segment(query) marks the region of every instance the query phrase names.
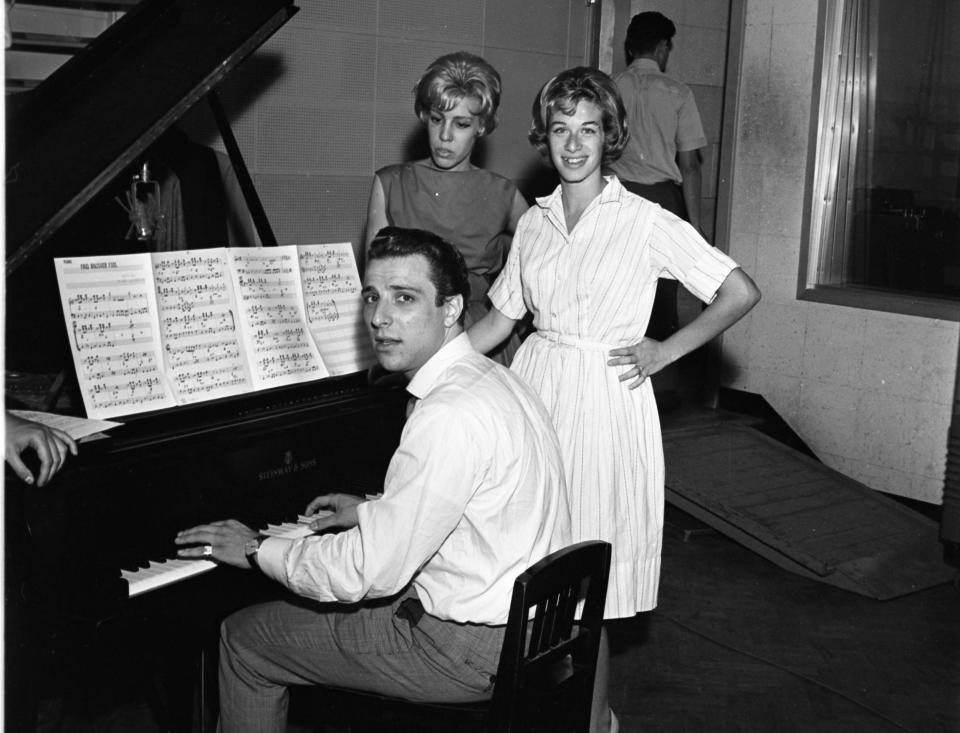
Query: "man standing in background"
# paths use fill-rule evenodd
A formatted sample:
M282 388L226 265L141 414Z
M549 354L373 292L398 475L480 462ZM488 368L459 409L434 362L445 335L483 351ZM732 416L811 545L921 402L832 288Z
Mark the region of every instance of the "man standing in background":
M626 33L625 48L628 67L615 77L625 107L630 135L630 140L621 157L610 166L627 189L665 208L690 223L705 237L700 215L701 170L700 151L707 142L693 94L689 87L665 73L676 30L674 23L658 11L648 11L633 16ZM657 340L664 340L679 328L676 281L662 278L659 283L647 336ZM660 398L672 393L677 377L666 369L656 386ZM662 410L667 400L658 398Z
M693 94L689 87L665 73L676 30L675 24L659 12L652 11L636 14L628 27L625 46L628 68L615 77L626 111L631 138L621 157L610 166L628 189L660 205L688 221L703 234L700 218L700 151L707 142Z

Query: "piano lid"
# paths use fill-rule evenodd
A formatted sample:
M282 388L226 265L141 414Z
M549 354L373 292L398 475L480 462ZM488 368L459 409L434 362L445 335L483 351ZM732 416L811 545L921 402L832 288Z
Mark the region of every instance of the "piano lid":
M155 140L298 11L291 0L144 0L33 90L8 100L6 193L7 199L7 276L14 272L52 235L144 152Z

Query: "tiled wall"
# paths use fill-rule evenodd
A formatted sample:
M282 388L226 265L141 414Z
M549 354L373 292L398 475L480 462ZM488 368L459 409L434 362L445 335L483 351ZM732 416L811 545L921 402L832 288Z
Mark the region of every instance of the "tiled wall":
M958 323L800 301L796 298L812 95L818 3L808 0L746 0L746 22L739 91L729 253L756 279L763 292L763 302L723 337L724 385L763 395L828 465L876 489L937 504L941 503L948 426L950 422L958 344Z
M501 73L503 84L499 128L479 146L474 162L516 180L527 197L546 193L556 183L526 139L532 102L541 85L560 70L583 63L588 15L587 4L576 0L447 0L441 4L432 0L314 0L298 3L301 11L233 74L221 91L241 148L280 244L349 241L360 247L372 174L380 166L426 156L425 132L413 112L412 86L430 61L443 54L462 49L483 55ZM187 122L193 134L209 144L219 144L197 110Z

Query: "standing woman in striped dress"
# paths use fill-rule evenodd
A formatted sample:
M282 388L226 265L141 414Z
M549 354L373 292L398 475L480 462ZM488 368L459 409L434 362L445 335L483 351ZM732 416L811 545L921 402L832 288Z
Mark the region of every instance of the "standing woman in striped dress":
M467 332L476 348L483 352L499 344L529 310L537 330L522 345L511 366L537 390L552 415L561 442L573 510L574 542L596 538L613 543L613 558L605 612L606 619L626 618L655 607L658 589L664 505L664 466L659 418L649 377L721 333L745 315L761 297L755 284L729 257L709 245L690 224L625 189L615 176L602 176L601 169L618 157L628 138L623 105L612 79L596 69L580 67L562 72L544 85L534 103L530 139L559 173L560 185L552 194L537 201L520 220L504 270L488 292L494 308ZM691 322L661 342L645 338L658 277L673 277L709 305ZM619 729L607 700L609 647L604 634L598 666L591 726L593 733Z

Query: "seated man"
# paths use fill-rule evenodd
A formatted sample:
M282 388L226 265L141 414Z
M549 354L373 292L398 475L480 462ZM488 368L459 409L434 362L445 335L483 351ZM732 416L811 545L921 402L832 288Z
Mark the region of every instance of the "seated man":
M365 317L380 365L409 377L408 391L418 398L388 469L381 499L366 501L347 495L319 496L306 511L328 506L335 514L314 522L313 528L346 527L346 531L294 540L276 538L258 539L257 534L233 519L193 528L177 535L179 545L207 544L179 550L183 557L209 557L237 567L252 565L311 602L273 602L244 609L225 620L221 634L220 681L221 731L285 731L289 685L337 685L419 700L472 701L490 697L515 577L545 555L570 543L569 510L558 443L549 416L533 392L510 371L473 350L461 324L469 289L464 261L452 246L429 232L386 227L371 244L362 293Z

